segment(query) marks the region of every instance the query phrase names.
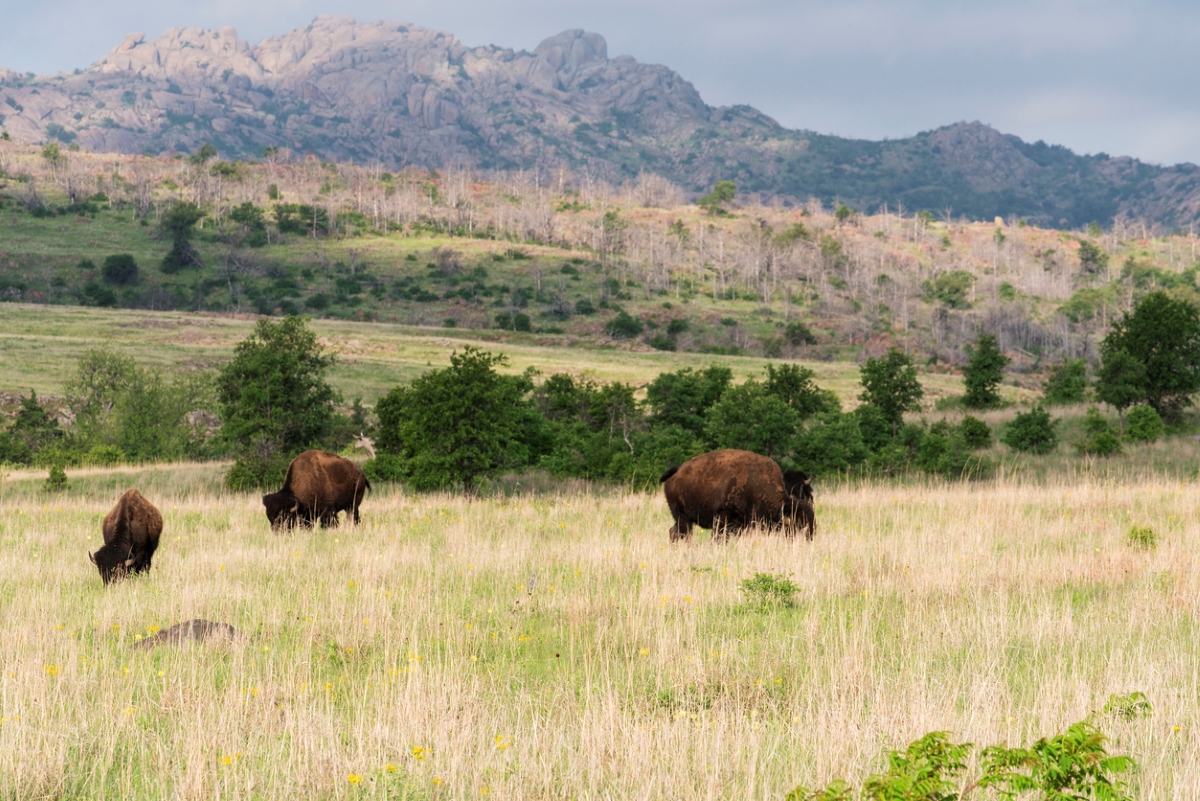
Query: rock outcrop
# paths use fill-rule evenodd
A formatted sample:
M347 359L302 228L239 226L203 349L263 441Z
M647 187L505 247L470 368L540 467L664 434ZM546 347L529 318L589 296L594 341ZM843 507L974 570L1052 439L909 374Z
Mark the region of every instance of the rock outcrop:
M749 106L710 108L691 84L665 66L642 64L629 56L610 57L602 35L573 29L547 38L531 52L489 46L469 48L449 33L393 22L358 23L349 17L323 16L304 28L251 45L232 29L170 29L154 40L134 32L93 66L76 74L34 77L0 69L0 127L18 141L76 143L91 150L130 153L190 153L211 140L224 158L260 157L265 147L281 147L331 160L351 160L397 166L553 169L565 165L615 182L647 170L665 176L696 193L718 180L733 179L743 189L804 200L811 196L874 208L885 202L985 218L1015 215L1050 224L1078 224L1119 215L1151 217L1174 225L1188 225L1200 207L1195 167L1159 168L1126 159L1075 156L1064 149L1023 142L976 123L954 125L904 140L864 142L789 130Z

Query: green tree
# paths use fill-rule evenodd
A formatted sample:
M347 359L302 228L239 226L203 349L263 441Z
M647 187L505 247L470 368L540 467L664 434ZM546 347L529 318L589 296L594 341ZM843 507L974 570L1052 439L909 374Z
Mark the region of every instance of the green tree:
M1101 343L1102 358L1107 361L1116 352L1123 351L1141 364L1145 372L1143 385L1146 400L1166 422L1171 423L1179 419L1181 410L1192 403L1192 395L1200 389L1200 310L1188 303L1176 300L1161 290L1146 296L1131 313L1127 312L1117 321ZM1102 368L1101 385L1106 380Z
M703 196L697 201L697 205L704 209L710 216L722 216L728 214L727 206L732 203L736 196L737 186L733 181L727 180L717 181L711 192Z
M879 409L891 425L893 439L903 418L904 412L918 410L924 393L917 377L917 371L910 358L894 347L881 359L870 358L860 369L860 379L864 390L859 396L860 400Z
M29 396L21 399L21 406L11 425L0 436L0 463L7 463L27 465L33 464L38 453L44 449L53 446L62 439L63 433L56 420L40 405L35 391L31 390Z
M800 468L814 475L827 475L833 473L849 471L866 461L870 453L864 442L858 423L859 417L855 414L847 414L836 410L819 414L807 421L798 439L791 461Z
M696 373L689 367L676 372L661 373L646 387L646 402L651 411L650 422L654 427L665 425L676 425L700 437L704 437L705 417L709 409L717 402L732 383L732 371L726 367L714 365Z
M460 486L468 493L475 493L480 481L503 470L529 464L534 455L529 435L540 417L528 396L534 388L530 377L503 376L495 370L506 363L506 357L467 346L451 355L450 367L427 372L407 386L395 388L376 404L380 435L376 445L399 458L398 472L417 490L435 490Z
M114 254L105 258L102 268L102 277L108 283L120 285L129 285L137 283L139 276L139 271L135 258L130 254Z
M738 448L777 458L787 455L793 448L801 423L801 415L782 398L767 391L763 385L752 379L740 385L729 388L707 413L705 431L708 439L716 448Z
M288 462L301 451L319 445L329 433L334 417L334 403L338 396L324 378L334 359L324 354L305 318L290 316L280 321L260 320L252 334L236 346L233 359L220 370L217 381L217 395L222 423L222 436L237 455L237 462L226 480L234 489L281 483Z
M1052 419L1042 406L1038 405L1026 413L1017 414L1004 428L1000 440L1015 450L1032 452L1039 455L1047 453L1057 446L1057 435L1055 428L1058 421Z
M964 371L964 380L966 388L964 404L967 408L978 409L995 408L1002 404L998 391L1003 375L1003 370L1011 360L1000 352L995 335L981 334L974 347L967 348L969 362Z
M1109 254L1098 246L1086 240L1081 240L1078 254L1083 272L1089 274L1096 274L1105 270L1109 262Z
M172 247L161 263L161 269L167 273L173 273L185 268L195 266L202 266L202 262L198 253L190 243L194 233L194 225L204 218L204 213L193 203L182 202L174 204L162 220L161 225L163 232L172 238Z
M1120 429L1124 431L1124 410L1146 398L1146 370L1142 362L1124 350L1111 350L1102 354L1102 365L1097 375L1096 396L1100 401L1113 407L1118 412Z
M205 454L209 431L200 418L192 419L191 412L210 412L214 407L212 376L206 373L189 372L169 380L159 372L138 367L132 358L122 356L104 348L88 350L80 359L75 375L66 385L67 403L75 418L72 436L74 447L81 453L97 449L131 461L157 461L199 457Z
M810 369L791 364L783 364L777 367L769 364L766 369L767 377L764 387L765 392L782 400L798 414L800 419L804 420L817 413L840 410L840 403L833 393L820 389L813 380L816 374Z
M1045 405L1066 405L1083 402L1087 387L1087 362L1083 359L1068 359L1053 366L1043 387Z
M202 166L218 156L218 150L211 142L207 142L198 149L188 160L192 164L198 166Z

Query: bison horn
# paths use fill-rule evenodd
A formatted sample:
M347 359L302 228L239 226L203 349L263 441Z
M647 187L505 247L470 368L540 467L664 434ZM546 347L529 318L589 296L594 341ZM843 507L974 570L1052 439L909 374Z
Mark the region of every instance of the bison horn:
M89 559L93 565L97 564L94 553L89 552Z
M135 560L131 558L126 560L123 563L126 568L133 566Z
M297 512L299 507L298 506L298 502L294 503L291 508L291 512Z

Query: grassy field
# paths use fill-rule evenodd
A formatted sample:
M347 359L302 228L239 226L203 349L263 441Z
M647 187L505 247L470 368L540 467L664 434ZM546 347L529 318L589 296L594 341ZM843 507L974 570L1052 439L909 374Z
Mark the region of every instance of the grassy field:
M547 375L558 372L584 373L602 381L619 381L643 384L665 371L719 364L730 366L738 380L762 373L766 364L779 362L755 357L662 352L644 348L603 348L560 336L424 328L377 323L317 320L310 323L326 348L338 358L329 380L348 400L360 395L370 405L397 384L408 382L431 367L448 366L450 353L468 343L508 356L510 371L519 372L533 366ZM31 387L41 394L60 394L80 355L88 348L106 344L133 357L141 364L171 371L191 366L216 366L231 357L234 345L252 331L255 318L230 316L0 303L0 390L27 393ZM816 383L837 393L845 405L855 405L860 391L858 364L846 362L803 362L816 373ZM930 406L938 398L963 392L960 376L930 372L921 376ZM1014 386L1003 389L1012 400L1028 400L1036 394Z
M1138 757L1135 798L1192 800L1200 795L1200 658L1196 649L1199 577L1196 486L1145 474L1104 482L1080 474L1041 484L824 487L818 495L819 532L813 543L752 534L725 546L707 540L668 547L668 515L660 495L573 490L473 500L376 488L358 529L273 535L256 497L223 493L218 465L175 465L155 469L74 473L66 495L41 493L41 474L9 474L0 494L0 587L6 633L0 643L0 798L779 798L795 784L859 777L882 767L879 754L937 728L978 744L1027 743L1101 709L1111 693L1146 692L1155 712L1145 719L1095 718L1118 750ZM105 589L85 554L99 545L99 520L127 486L137 486L163 510L167 528L150 576ZM131 649L148 632L196 617L230 623L247 636L235 644ZM795 608L761 609L745 604L739 582L759 572L787 574L800 588ZM1138 551L1124 540L1131 524L1153 527L1158 548Z

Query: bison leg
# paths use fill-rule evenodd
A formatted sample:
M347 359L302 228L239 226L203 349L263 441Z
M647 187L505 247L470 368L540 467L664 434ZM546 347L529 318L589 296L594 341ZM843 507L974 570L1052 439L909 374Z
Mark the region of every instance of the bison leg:
M682 540L688 540L691 536L691 523L685 518L677 519L670 531L670 542L676 542Z

